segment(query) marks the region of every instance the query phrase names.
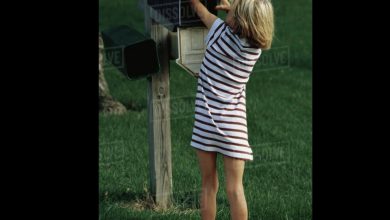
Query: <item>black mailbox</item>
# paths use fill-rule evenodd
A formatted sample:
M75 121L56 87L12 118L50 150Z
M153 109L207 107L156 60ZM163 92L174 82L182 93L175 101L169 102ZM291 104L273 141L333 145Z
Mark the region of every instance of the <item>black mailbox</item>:
M147 2L150 9L150 14L151 18L163 25L171 31L177 31L177 27L204 26L200 19L196 14L191 5L191 0L148 0ZM214 9L217 4L217 0L200 0L208 9L212 13L216 15L217 11Z
M114 66L130 79L138 79L146 77L159 72L159 63L155 41L127 26L123 25L102 31L102 36L104 43L106 58Z

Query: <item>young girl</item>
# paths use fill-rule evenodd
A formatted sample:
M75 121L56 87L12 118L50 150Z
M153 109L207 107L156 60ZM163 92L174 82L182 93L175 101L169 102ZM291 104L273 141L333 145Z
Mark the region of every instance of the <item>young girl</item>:
M270 49L274 32L273 13L273 8L270 0L233 0L232 5L226 0L222 0L216 9L227 11L226 21L223 21L212 14L197 0L191 0L194 9L209 31L205 41L207 47L199 74L195 107L195 121L191 143L197 152L202 179L201 210L202 219L215 219L216 213L216 194L218 190L218 178L216 166L217 152L223 155L227 194L230 206L232 220L247 219L248 214L242 181L245 162L254 160L252 150L248 142L247 125L246 121L245 88L252 70L261 53L261 49Z

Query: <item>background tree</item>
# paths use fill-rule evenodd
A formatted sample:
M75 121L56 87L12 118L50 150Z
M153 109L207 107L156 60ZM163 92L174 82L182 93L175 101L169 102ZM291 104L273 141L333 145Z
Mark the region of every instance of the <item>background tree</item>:
M126 107L121 103L117 101L110 95L109 88L104 76L104 43L100 31L99 33L99 110L100 112L117 114L121 114L126 112Z

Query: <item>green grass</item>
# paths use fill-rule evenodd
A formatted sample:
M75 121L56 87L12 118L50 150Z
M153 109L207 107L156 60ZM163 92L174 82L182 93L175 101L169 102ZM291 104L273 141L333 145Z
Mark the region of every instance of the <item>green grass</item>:
M287 46L289 49L289 67L266 70L257 65L247 85L247 101L249 140L254 152L254 161L247 163L244 178L244 184L250 219L279 220L311 220L311 162L311 151L312 141L311 136L312 110L311 93L312 89L311 52L312 48L311 37L311 1L306 0L274 1L276 25L276 36L273 48ZM123 116L100 115L99 122L100 133L99 178L100 206L100 219L200 219L199 204L200 176L195 151L189 146L193 123L194 97L196 89L196 80L179 67L172 60L170 81L171 107L173 191L174 207L163 212L144 207L149 195L148 189L149 185L146 96L146 80L130 81L114 69L106 69L106 76L112 95L117 99L129 107L129 111ZM143 32L143 13L137 9L138 1L130 1L118 0L114 1L100 0L100 29L121 24L131 25ZM229 219L229 208L224 187L225 182L221 155L218 155L218 168L220 187L217 198L218 204L217 219Z

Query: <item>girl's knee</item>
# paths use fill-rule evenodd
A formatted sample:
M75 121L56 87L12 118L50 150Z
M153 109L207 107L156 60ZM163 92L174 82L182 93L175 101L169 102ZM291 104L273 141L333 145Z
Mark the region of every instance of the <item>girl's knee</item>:
M229 200L233 199L234 200L243 196L244 194L244 190L242 184L227 184L226 189L227 197L228 195Z
M202 176L202 188L206 190L210 193L216 193L218 191L219 183L217 175L204 175L206 176Z

